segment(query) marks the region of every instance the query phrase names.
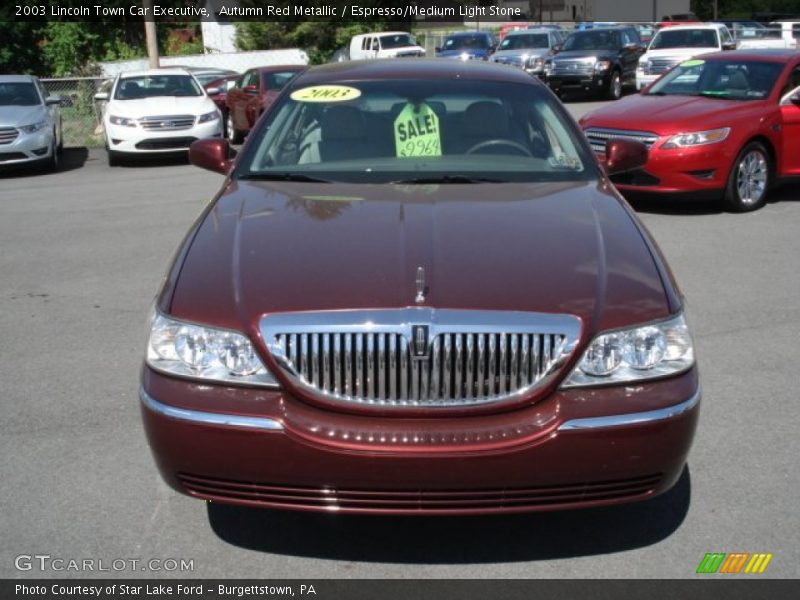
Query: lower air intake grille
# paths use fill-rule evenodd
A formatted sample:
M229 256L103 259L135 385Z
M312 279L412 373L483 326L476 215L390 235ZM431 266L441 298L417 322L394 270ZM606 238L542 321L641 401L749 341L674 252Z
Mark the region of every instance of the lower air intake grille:
M461 512L545 508L566 505L630 499L647 496L656 488L662 477L659 473L626 479L521 488L508 488L473 490L382 490L346 489L327 487L286 486L261 483L224 480L189 474L179 474L180 482L190 494L212 500L254 505L312 510L339 510L393 512L404 513L425 511L432 512Z

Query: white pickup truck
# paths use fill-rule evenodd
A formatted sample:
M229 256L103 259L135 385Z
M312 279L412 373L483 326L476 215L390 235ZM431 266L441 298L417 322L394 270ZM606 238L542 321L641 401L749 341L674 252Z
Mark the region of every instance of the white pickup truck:
M349 56L350 60L379 59L402 57L420 57L425 56L425 50L417 44L416 39L408 32L393 31L395 32L380 32L356 35L351 39Z

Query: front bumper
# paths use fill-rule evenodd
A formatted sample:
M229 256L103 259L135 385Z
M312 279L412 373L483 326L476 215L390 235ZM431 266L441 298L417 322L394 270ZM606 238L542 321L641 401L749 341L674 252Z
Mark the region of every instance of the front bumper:
M705 199L721 197L726 186L730 170L736 156L737 149L736 145L723 143L685 148L663 149L659 147L667 140L661 137L649 151L647 164L640 170L610 177L619 191L667 194L685 193Z
M10 143L0 145L0 167L10 165L22 164L46 159L51 157L54 145L53 142L53 133L51 128L47 127L39 131L29 134L20 131L15 139Z
M610 84L610 71L606 71L587 75L547 75L546 80L548 84L555 92L562 91L580 91L592 93L598 92L607 89Z
M637 71L636 78L636 89L641 90L648 86L656 80L662 75L658 74L644 74L641 72Z
M283 392L207 385L165 377L145 367L140 395L145 429L162 477L177 491L216 502L308 511L392 514L481 514L565 509L621 503L649 498L672 487L683 469L697 422L700 397L696 369L675 378L638 385L558 391L530 407L512 412L478 417L413 419L348 415L311 407Z
M187 150L193 141L209 138L222 137L222 122L220 118L216 120L200 124L196 124L191 128L167 131L146 130L138 126L132 127L113 125L107 119L105 123L107 147L112 152L146 154L175 152Z

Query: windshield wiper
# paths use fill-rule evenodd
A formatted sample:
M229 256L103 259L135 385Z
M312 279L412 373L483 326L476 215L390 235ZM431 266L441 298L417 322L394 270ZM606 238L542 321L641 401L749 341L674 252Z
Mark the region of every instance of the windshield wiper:
M698 97L699 96L711 98L719 98L721 99L730 98L733 96L729 92L723 91L714 91L708 90L706 91L701 91L697 92Z
M507 183L507 180L493 179L494 178L473 177L462 175L446 175L435 177L423 177L392 181L391 184L466 184L489 183Z
M280 181L302 182L317 183L332 183L332 181L303 174L284 172L271 173L267 172L261 173L254 173L250 172L241 176L240 179L245 180L257 180Z

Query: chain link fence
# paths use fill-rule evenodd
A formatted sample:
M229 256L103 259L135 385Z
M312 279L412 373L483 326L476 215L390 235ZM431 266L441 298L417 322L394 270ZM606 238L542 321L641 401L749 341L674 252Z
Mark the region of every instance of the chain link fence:
M73 78L40 79L48 94L59 96L61 100L60 104L65 146L92 147L104 146L101 123L101 106L95 101L94 96L108 79L104 77L82 77Z

